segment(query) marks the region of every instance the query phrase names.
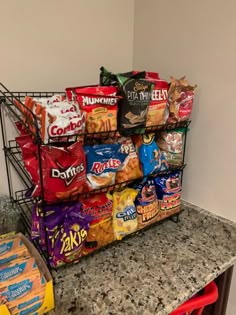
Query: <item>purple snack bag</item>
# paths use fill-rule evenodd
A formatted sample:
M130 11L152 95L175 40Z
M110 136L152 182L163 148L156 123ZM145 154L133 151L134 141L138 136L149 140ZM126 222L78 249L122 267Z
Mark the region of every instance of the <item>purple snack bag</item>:
M45 227L47 232L48 250L50 258L50 263L52 267L57 267L67 263L70 263L79 259L86 239L90 221L92 220L92 217L88 215L85 215L80 212L81 208L81 204L79 202L68 204L62 207L60 213L57 212L46 217Z
M39 210L38 205L36 202L33 206L32 211L32 216L31 233L31 239L34 240L40 237L40 227Z

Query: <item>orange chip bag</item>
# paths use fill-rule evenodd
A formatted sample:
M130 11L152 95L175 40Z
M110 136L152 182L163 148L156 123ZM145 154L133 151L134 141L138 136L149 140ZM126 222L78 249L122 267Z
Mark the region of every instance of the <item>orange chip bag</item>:
M76 98L79 103L81 110L86 111L86 129L88 133L104 132L109 131L115 131L117 128L117 105L119 97L117 95L117 88L112 86L91 86L89 87L85 87L67 88L66 91L69 100L72 100L74 95L76 95Z
M149 103L147 118L146 125L147 127L159 125L164 124L166 121L166 113L168 94L168 84L166 81L158 79L159 80L149 79L148 80L154 83L154 87L152 91L151 100L150 105Z
M138 156L131 138L129 137L126 138L124 137L118 139L118 143L122 144L121 145L120 152L123 153L127 154L127 156L125 160L119 169L117 170L116 175L116 183L120 183L126 181L139 178L140 177L142 177L142 173Z

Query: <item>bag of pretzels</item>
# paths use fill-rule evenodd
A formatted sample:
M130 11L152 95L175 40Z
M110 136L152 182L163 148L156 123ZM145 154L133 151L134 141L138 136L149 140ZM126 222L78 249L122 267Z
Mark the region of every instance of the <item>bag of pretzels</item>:
M130 77L127 77L123 75L117 75L120 91L122 98L119 103L118 108L118 130L122 135L126 136L137 133L144 133L147 119L148 107L151 101L152 92L154 85L152 82L145 80L145 73L140 72Z

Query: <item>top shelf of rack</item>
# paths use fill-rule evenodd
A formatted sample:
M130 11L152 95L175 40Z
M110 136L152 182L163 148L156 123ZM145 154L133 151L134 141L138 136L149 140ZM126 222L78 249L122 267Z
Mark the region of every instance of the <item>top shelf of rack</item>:
M36 98L50 97L54 95L65 95L65 92L12 92L7 89L1 82L0 85L0 104L3 104L13 115L16 120L20 121L25 128L32 134L39 143L44 144L54 144L60 142L70 142L81 141L85 143L93 143L93 141L108 139L112 139L117 138L122 136L118 130L98 132L89 133L87 132L82 132L74 134L66 135L62 135L50 136L47 141L43 141L42 138L39 125L38 120L36 116L29 108L25 106L24 101L25 97L28 96ZM136 128L134 134L140 134L157 132L176 129L177 128L186 128L190 125L190 121L181 121L173 123L168 123L160 125L151 126L144 128ZM26 110L29 114L24 118L24 113ZM29 125L33 125L33 128L30 128ZM16 105L17 101L20 106ZM132 136L132 133L128 134Z

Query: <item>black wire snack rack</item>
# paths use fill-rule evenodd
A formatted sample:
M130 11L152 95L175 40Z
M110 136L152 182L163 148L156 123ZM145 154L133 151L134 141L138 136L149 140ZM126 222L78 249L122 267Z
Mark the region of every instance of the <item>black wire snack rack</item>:
M61 145L64 143L74 143L83 137L84 144L93 145L108 139L116 139L121 136L118 130L112 131L88 133L81 133L63 136L49 137L47 142L43 141L38 120L35 114L23 103L26 96L39 98L50 97L56 94L65 95L65 92L12 92L0 83L0 119L3 147L5 156L5 160L9 193L11 200L19 206L23 225L26 233L30 235L31 229L31 223L32 207L35 202L40 202L42 209L46 204L44 197L44 181L41 160L41 145ZM6 122L7 115L11 120L20 121L24 127L33 137L37 148L40 189L40 197L32 199L31 194L34 188L31 177L25 168L21 150L17 143L9 134ZM180 121L182 122L171 123L150 127L140 130L140 133L158 133L162 131L171 130L178 128L184 128L184 133L183 160L181 166L170 166L169 170L158 173L157 177L163 175L176 171L183 171L185 165L184 163L187 133L190 121ZM93 194L118 191L125 187L132 186L146 178L138 178L130 180L81 193L76 196L88 197ZM24 189L19 190L15 189L11 174L13 169L17 173L23 185ZM39 242L35 240L35 244L42 254L48 259L47 250L42 252ZM33 128L28 127L33 124ZM135 134L139 134L138 129ZM17 102L20 106L16 106ZM22 119L23 116L27 118ZM172 215L176 217L177 214Z

